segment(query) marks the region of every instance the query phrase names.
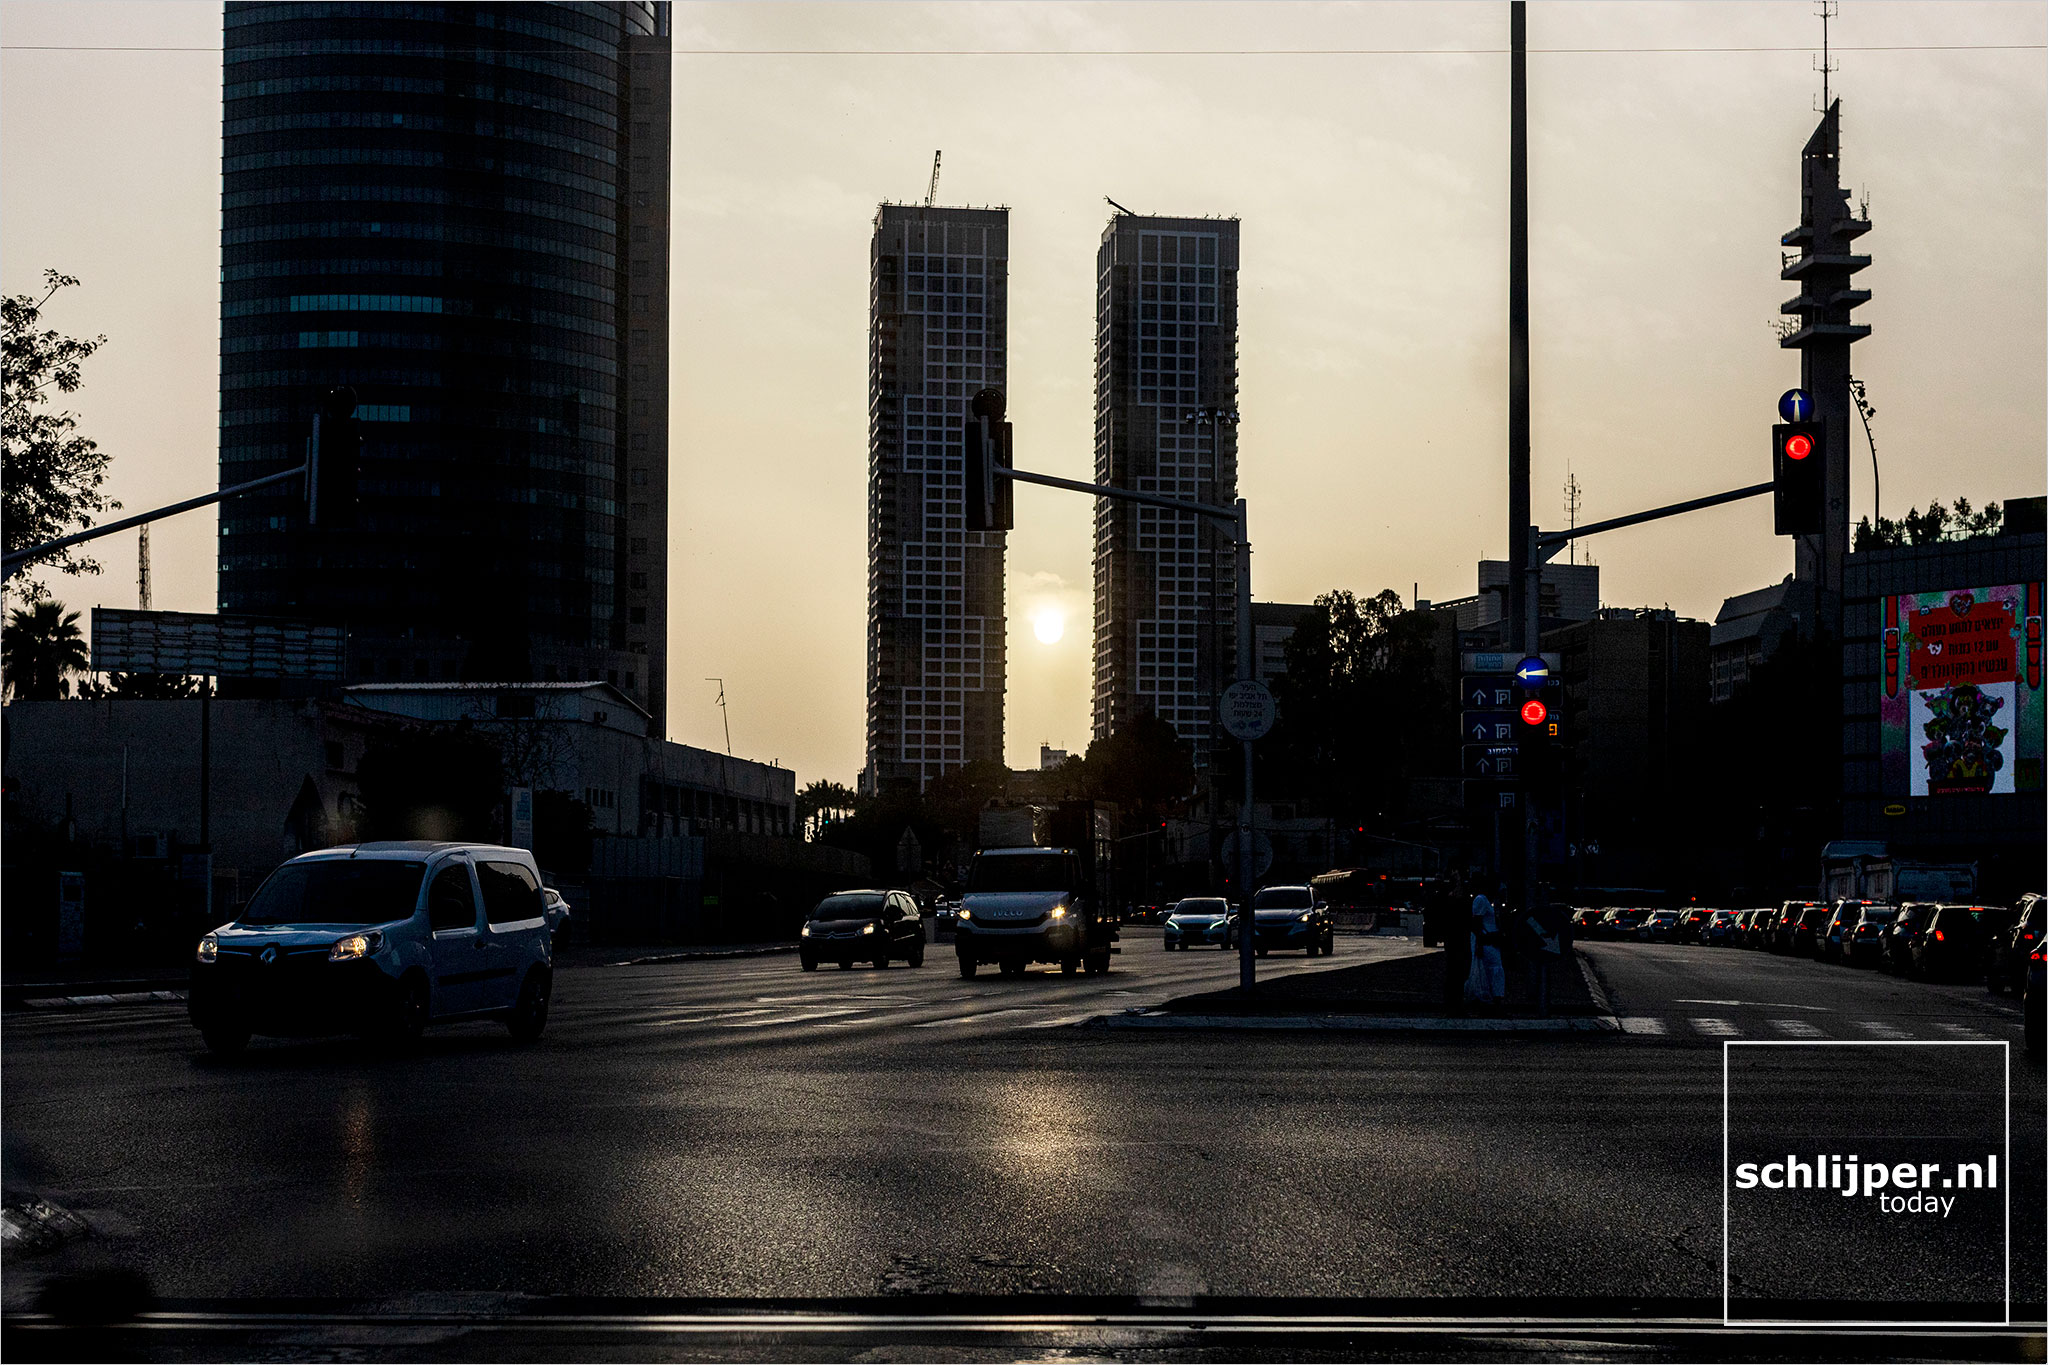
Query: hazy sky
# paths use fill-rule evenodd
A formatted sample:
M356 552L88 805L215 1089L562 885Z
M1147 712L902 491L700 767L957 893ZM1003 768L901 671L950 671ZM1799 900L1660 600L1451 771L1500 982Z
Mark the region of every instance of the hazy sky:
M1011 206L1010 401L1020 465L1079 478L1092 476L1093 261L1111 196L1138 212L1241 217L1241 479L1251 509L1256 597L1301 602L1333 587L1449 598L1475 590L1475 560L1504 553L1508 5L677 4L670 736L720 747L713 674L725 679L736 751L850 784L862 761L865 556L867 245L876 202L922 198L935 147L944 149L942 203ZM1798 221L1798 152L1816 120L1812 2L1748 4L1533 4L1529 21L1534 506L1545 525L1561 523L1567 468L1579 477L1588 521L1768 478L1767 424L1799 361L1776 345L1779 235ZM1874 405L1886 511L1963 494L1979 504L2044 487L2048 10L2038 4L1848 3L1836 21L1846 183L1868 195L1872 337L1855 348ZM50 321L110 338L73 406L113 458L112 489L132 511L212 488L216 467L221 8L215 3L0 3L0 288L29 291L45 265L82 277ZM1088 743L1091 510L1082 496L1020 486L1010 550L1009 759L1031 767L1041 740L1078 750ZM1710 620L1724 596L1778 580L1791 565L1761 499L1590 540L1608 605L1664 605ZM154 606L213 610L215 519L191 513L154 530ZM53 582L68 606L134 605L135 538L102 542L103 578ZM1853 514L1870 510L1871 460L1856 435ZM1031 614L1065 612L1063 638L1041 644Z

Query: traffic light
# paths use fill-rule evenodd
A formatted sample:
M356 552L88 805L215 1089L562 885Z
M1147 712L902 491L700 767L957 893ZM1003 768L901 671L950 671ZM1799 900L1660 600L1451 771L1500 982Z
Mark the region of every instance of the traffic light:
M1825 501L1825 427L1821 422L1776 423L1773 427L1773 466L1775 533L1781 535L1813 535L1822 533Z
M320 411L315 415L308 450L307 500L309 525L343 528L353 526L355 518L361 441L358 420L354 415L358 403L354 391L345 387L331 390L323 397Z
M1554 704L1543 699L1542 692L1549 689L1527 689L1518 707L1516 727L1519 773L1531 790L1547 790L1555 787L1562 777L1563 757L1561 749L1561 713Z
M996 467L1009 468L1012 464L1011 425L1002 420L1005 404L1002 392L985 388L975 395L963 428L963 451L965 527L973 531L1008 531L1014 524L1012 481L995 473Z

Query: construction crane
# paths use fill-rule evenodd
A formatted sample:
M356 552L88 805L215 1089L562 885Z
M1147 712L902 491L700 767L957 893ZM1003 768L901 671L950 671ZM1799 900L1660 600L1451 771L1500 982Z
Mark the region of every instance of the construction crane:
M928 209L935 206L937 188L939 181L942 150L935 150L934 158L927 195L923 206Z

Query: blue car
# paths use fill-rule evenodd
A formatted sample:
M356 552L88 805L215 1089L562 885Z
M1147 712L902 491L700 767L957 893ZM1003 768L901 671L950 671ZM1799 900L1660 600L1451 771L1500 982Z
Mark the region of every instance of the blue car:
M1235 945L1230 923L1230 905L1223 898L1188 898L1174 905L1164 922L1162 936L1164 949L1169 951L1194 947L1215 947L1227 949Z

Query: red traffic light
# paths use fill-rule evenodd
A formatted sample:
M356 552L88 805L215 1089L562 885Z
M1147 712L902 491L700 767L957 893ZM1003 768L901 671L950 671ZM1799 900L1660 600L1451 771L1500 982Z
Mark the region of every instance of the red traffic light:
M1787 458L1794 460L1803 460L1813 452L1813 441L1811 436L1803 432L1796 432L1785 439L1784 450Z
M1520 716L1523 722L1531 726L1543 725L1548 716L1548 710L1544 703L1536 699L1525 701L1520 710Z

